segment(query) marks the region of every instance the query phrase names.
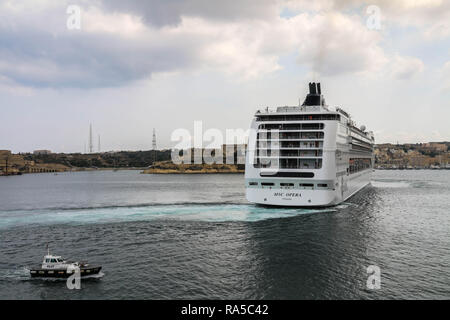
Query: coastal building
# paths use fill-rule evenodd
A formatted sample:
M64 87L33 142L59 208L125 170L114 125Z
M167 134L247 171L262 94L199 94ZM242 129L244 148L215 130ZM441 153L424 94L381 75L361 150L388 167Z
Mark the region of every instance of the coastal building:
M47 155L53 153L49 150L36 150L32 153L35 155Z
M14 154L9 150L0 150L0 175L11 175L25 173L38 173L57 172L61 172L66 171L70 169L69 167L62 164L54 163L37 163L32 160L25 160L23 155L19 154Z
M178 151L181 159L183 164L203 164L207 163L212 164L245 164L245 160L246 144L224 144L221 149L210 149L192 148Z
M0 175L4 175L19 174L20 172L20 168L24 166L26 162L25 161L21 155L11 154L13 153L9 150L0 150Z

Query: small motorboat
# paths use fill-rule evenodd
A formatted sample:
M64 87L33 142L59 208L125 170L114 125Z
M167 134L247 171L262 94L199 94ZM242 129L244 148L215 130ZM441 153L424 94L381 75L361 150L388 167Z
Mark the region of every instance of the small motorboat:
M44 258L41 267L34 268L30 269L30 273L31 277L52 278L67 278L69 277L79 270L81 277L85 277L91 275L95 275L99 273L102 268L101 266L91 266L86 262L69 262L64 259L60 256L51 255L48 250L48 254L44 256Z

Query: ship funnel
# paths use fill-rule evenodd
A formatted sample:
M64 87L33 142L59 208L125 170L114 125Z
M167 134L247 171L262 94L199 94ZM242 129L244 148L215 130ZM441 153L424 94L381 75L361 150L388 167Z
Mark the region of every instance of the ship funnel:
M317 94L316 87L316 83L309 83L309 86L310 94Z
M324 98L323 97L321 93L321 87L320 83L311 82L313 83L309 83L309 94L307 94L306 98L303 104L303 106L320 106L325 104Z

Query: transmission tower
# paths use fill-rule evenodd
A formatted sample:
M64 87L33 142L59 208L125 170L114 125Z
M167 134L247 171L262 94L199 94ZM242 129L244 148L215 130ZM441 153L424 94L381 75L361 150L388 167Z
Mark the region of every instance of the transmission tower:
M153 130L153 134L152 145L152 149L156 151L157 147L156 140L156 132L154 128Z
M157 147L156 140L156 133L155 128L153 128L153 132L152 145L152 151L153 149L152 156L152 163L156 162L157 159L156 154L157 150L156 152Z
M89 133L89 153L93 153L93 144L92 129L92 124L90 124Z

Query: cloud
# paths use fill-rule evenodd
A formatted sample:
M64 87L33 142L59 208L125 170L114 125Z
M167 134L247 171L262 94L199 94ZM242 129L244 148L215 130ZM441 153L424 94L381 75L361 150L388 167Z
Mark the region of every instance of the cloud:
M341 0L318 0L314 1L304 0L287 0L285 1L280 1L280 4L291 10L299 12L306 10L314 11L331 12L341 10L359 10L365 13L364 9L370 6L377 6L380 10L383 28L392 26L411 27L415 27L427 40L439 40L450 36L450 1L444 0ZM369 17L364 14L366 18Z
M206 46L199 50L201 66L246 78L250 78L281 69L278 60L281 55L296 52L299 63L323 75L333 75L358 72L371 72L383 66L387 61L379 44L381 39L380 35L367 29L358 18L341 14L308 14L304 13L288 19L278 17L268 21L257 21L242 23L219 23L201 19L192 19L184 18L179 33L189 29L192 34L202 34L210 40Z
M415 27L421 33L423 37L429 40L437 40L445 38L450 35L450 1L442 0L399 0L395 1L389 0L369 0L365 3L375 5L380 8L384 23L391 26Z
M389 63L382 47L382 33L367 29L363 16L333 12L337 8L356 5L355 1L320 1L311 6L306 1L246 0L237 5L226 1L213 2L208 0L144 1L127 1L111 0L81 1L82 11L82 30L67 30L66 25L68 1L42 0L37 2L24 0L20 2L6 1L0 4L0 15L5 18L0 22L0 75L9 82L32 87L66 87L89 88L122 86L134 81L149 78L156 73L202 71L220 72L241 80L255 78L281 69L279 57L297 52L297 62L320 75L334 76L344 74L378 72ZM423 67L417 59L397 56L394 62L394 76L398 78L408 78ZM281 9L286 6L316 10L311 12L299 12L289 18L280 17Z
M447 61L444 65L442 71L442 80L444 89L450 89L450 61Z
M233 22L245 20L260 19L271 19L276 14L279 4L279 0L240 0L238 4L232 1L191 0L148 0L144 1L140 0L130 0L126 1L120 0L102 0L102 8L110 11L117 12L126 12L143 18L143 21L153 26L159 27L166 26L175 26L182 23L183 17L200 18L221 22Z
M442 0L416 0L412 1L408 0L395 1L379 0L383 15L387 18L384 20L391 24L408 27L411 26L416 28L425 39L432 41L436 41L450 37L450 1Z
M34 14L26 15L18 9L2 8L8 14L0 25L0 75L19 84L36 87L103 87L123 85L129 82L148 77L155 72L168 72L192 65L196 55L196 38L187 38L167 30L154 30L140 23L139 19L126 14L112 13L107 15L94 8L89 8L82 12L82 29L70 31L66 27L66 8L64 3L58 5L46 6L47 10L42 10ZM185 49L192 46L189 51Z
M312 66L313 71L323 75L334 75L350 73L367 73L374 72L380 69L387 61L383 51L380 45L381 40L381 36L378 32L369 31L358 16L350 16L338 13L328 13L324 14L316 14L299 25L299 27L306 31L303 37L299 42L299 55L298 60L300 63Z
M409 79L413 77L424 70L424 64L419 58L405 56L395 55L391 60L389 69L392 76L397 79Z

